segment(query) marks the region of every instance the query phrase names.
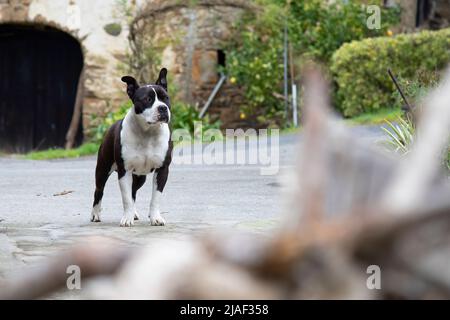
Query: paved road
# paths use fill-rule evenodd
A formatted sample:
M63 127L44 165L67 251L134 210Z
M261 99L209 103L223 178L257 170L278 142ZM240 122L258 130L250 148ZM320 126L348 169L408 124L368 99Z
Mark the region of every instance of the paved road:
M7 158L0 158L0 279L18 267L32 263L87 236L94 235L102 235L112 237L128 245L140 245L154 238L182 239L188 235L193 235L219 227L224 226L249 230L253 232L266 232L275 226L280 219L281 204L282 176L288 172L295 158L297 135L292 134L280 137L280 171L277 175L267 176L260 175L260 166L176 164L172 166L161 207L167 222L166 227L151 227L148 221L147 214L151 191L150 181L138 192L137 210L144 219L137 222L133 228L119 228L119 222L122 214L120 194L115 173L110 177L105 190L101 223L89 223L94 181L95 156L72 160L36 161ZM356 127L351 130L359 137L370 142L380 137L381 131L376 127ZM55 195L65 191L73 191L64 195Z

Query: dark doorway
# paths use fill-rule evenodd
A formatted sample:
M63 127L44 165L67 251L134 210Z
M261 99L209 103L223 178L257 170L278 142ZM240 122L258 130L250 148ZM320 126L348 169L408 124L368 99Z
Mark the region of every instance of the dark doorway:
M17 152L21 153L33 150L64 146L66 134L72 118L79 76L83 65L83 58L81 48L78 42L68 34L53 28L10 25L0 25L0 150L10 152ZM77 145L83 140L81 122L77 137Z
M429 19L432 7L432 5L431 0L417 0L417 6L416 23L416 27L419 27L423 25Z
M222 50L217 50L217 62L219 69L218 76L220 80L221 74L224 71L220 69L227 67L226 66L226 55L224 51Z
M217 50L217 55L218 65L224 67L226 66L226 56L224 51L222 50Z

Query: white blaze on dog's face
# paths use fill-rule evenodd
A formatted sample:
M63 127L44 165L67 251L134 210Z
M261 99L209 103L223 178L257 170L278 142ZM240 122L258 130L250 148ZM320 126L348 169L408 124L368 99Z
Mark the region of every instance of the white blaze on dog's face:
M167 92L167 81L166 79L167 71L164 67L161 71L158 79L154 85L139 86L135 79L129 76L123 77L122 80L127 83L127 92L134 105L134 110L139 120L143 126L150 126L159 123L169 123L171 118L170 107L170 101Z
M134 109L136 114L142 123L145 123L149 125L155 124L159 122L163 122L168 123L170 120L170 104L168 96L166 92L161 87L152 85L147 85L149 86L140 87L136 92L133 100L134 104Z

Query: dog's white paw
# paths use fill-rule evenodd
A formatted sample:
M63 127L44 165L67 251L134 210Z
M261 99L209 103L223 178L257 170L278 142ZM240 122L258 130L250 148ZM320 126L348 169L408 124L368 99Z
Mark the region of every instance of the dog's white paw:
M134 220L139 220L140 218L140 217L137 211L135 209L134 216Z
M129 214L125 214L122 218L120 224L121 227L130 227L134 225L134 214L130 215Z
M101 209L100 209L99 205L97 205L93 207L91 214L91 222L99 222L101 221L100 216Z
M152 226L164 226L166 222L165 223L165 219L159 214L161 213L154 213L149 216L150 220Z

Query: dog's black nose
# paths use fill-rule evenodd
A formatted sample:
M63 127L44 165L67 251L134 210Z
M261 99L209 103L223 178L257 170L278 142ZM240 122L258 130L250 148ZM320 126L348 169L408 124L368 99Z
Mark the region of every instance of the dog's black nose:
M159 106L158 107L158 112L161 113L167 113L167 107L162 105L161 105Z

